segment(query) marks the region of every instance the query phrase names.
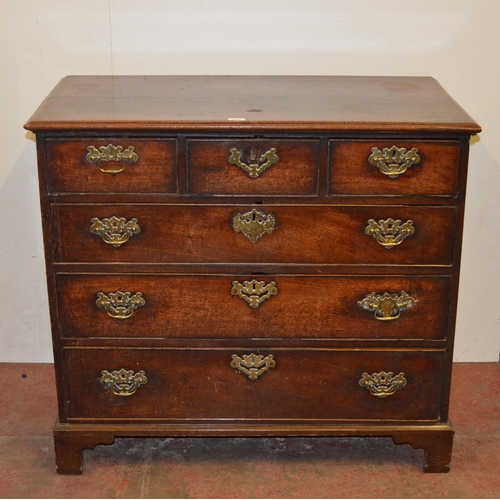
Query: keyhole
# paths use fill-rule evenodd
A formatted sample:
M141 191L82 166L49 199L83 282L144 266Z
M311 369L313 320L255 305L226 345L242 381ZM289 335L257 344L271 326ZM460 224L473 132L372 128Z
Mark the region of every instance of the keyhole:
M257 152L253 146L250 152L250 161L254 161L256 160L258 155L257 156Z

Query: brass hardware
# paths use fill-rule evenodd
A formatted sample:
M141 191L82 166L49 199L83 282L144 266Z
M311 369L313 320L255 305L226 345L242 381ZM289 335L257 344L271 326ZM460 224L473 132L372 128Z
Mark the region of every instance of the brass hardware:
M130 146L123 150L123 146L115 146L111 144L107 146L100 146L98 150L92 145L87 147L88 153L86 156L86 160L90 163L97 163L99 170L105 173L114 174L120 173L126 168L127 164L126 162L133 163L137 162L138 156L134 151L134 147ZM101 162L109 163L110 161L115 162L122 162L122 167L117 169L105 169L101 167Z
M276 363L271 354L266 357L252 353L241 357L235 354L232 355L232 361L230 362L230 366L247 375L251 380L255 380L266 371L276 366Z
M419 301L411 297L405 291L401 291L401 295L393 294L386 292L382 295L375 294L375 292L366 295L364 299L358 301L358 305L364 310L374 312L374 317L378 320L385 321L394 320L400 317L402 311L403 311L413 308Z
M390 218L386 220L379 220L378 223L371 219L367 221L367 226L365 229L365 233L374 237L380 245L384 246L387 249L391 249L395 246L401 244L406 237L415 234L415 229L413 226L413 221L409 220L401 225L402 220L395 220Z
M236 233L242 232L253 244L255 242L266 233L272 233L277 225L277 221L274 214L266 214L255 209L248 212L240 214L236 214L232 219L231 225Z
M393 146L390 148L383 148L382 151L376 147L371 148L372 153L368 159L369 163L375 167L379 168L380 172L393 179L404 173L411 166L420 162L420 157L418 154L418 148L412 148L409 152L404 148L400 148Z
M368 388L371 394L380 398L384 398L394 394L398 390L406 386L407 382L405 378L405 373L401 372L395 376L393 372L389 372L381 371L383 372L369 374L364 372L359 382L359 386Z
M95 234L100 236L104 242L118 248L129 240L130 237L141 232L141 227L137 224L138 220L134 218L127 222L126 218L118 218L112 215L112 217L101 220L97 218L92 219L92 224L90 228L91 233Z
M231 294L239 297L245 301L249 306L255 309L259 307L261 303L278 294L278 290L276 282L272 281L267 284L263 281L251 280L253 281L244 281L243 284L237 281L233 281L232 284Z
M126 370L122 368L119 370L110 372L106 370L101 371L101 377L99 380L102 384L108 386L116 396L129 396L134 394L140 386L146 384L148 380L143 370L141 370L136 373L132 370Z
M96 305L106 311L111 318L118 319L126 319L132 316L135 311L140 307L143 307L146 303L142 296L142 292L138 292L133 295L129 292L115 291L117 292L106 294L102 292L98 292L97 295Z
M252 147L249 157L249 161L254 162L249 164L243 162L241 159L243 155L243 151L233 147L230 150L231 155L228 159L229 164L233 164L242 169L252 178L256 178L271 166L279 161L276 148L272 148L263 154L258 159L258 152Z

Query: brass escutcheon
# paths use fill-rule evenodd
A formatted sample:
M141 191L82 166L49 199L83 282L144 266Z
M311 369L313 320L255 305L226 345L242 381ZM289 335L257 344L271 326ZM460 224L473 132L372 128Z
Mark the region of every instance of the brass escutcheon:
M113 217L101 219L94 217L91 221L90 231L93 234L99 235L105 243L109 244L117 248L127 242L130 238L132 236L141 232L141 228L137 223L138 221L135 217L128 221L124 218Z
M368 159L369 163L375 167L379 168L380 172L393 179L404 173L410 167L419 163L420 159L417 148L412 148L409 152L404 148L399 148L395 145L390 148L384 148L381 150L375 146L371 150L372 152Z
M402 311L403 311L413 308L419 301L411 297L405 291L401 291L401 295L385 293L381 295L374 292L366 295L364 299L358 301L358 305L364 310L374 312L374 317L378 320L385 321L394 320L400 317Z
M261 375L270 369L277 366L272 354L265 357L263 356L252 353L241 357L235 354L231 356L232 360L230 366L247 375L250 380L255 380Z
M401 244L405 238L415 233L415 229L413 226L413 221L409 220L402 224L402 220L395 220L391 218L385 220L379 220L378 223L373 219L367 221L367 226L365 229L365 233L374 237L380 245L384 246L387 249L391 249L396 246Z
M134 294L130 292L118 291L106 294L102 292L98 292L97 295L96 305L106 311L109 316L115 319L126 319L132 316L139 307L143 307L146 303L140 291Z
M366 372L363 373L359 383L360 386L369 389L371 394L382 399L394 394L398 390L406 386L407 382L405 378L405 373L401 372L395 376L393 372L389 372L381 371L382 372L369 374Z
M276 148L272 148L263 154L258 158L258 153L253 147L251 150L248 159L251 163L247 164L242 161L243 151L234 147L229 150L231 154L228 159L228 162L242 169L252 178L256 178L271 166L279 161Z
M124 150L123 146L115 146L110 144L107 146L100 146L98 149L91 145L87 147L88 154L86 156L86 160L90 163L96 163L100 171L105 173L114 174L122 172L126 167L127 163L135 163L138 159L138 155L134 151L135 147L129 146ZM121 168L115 169L103 169L100 162L110 163L108 162L122 162Z
M254 209L252 210L241 214L237 213L232 219L231 224L236 233L242 232L253 244L266 233L271 234L278 224L275 214L267 214Z
M243 284L238 281L232 281L232 288L230 291L231 295L237 296L242 299L251 307L255 309L259 307L264 302L273 296L278 294L278 290L276 282L272 281L267 284L263 281L251 280L253 281L244 281Z
M132 370L127 370L122 368L122 369L110 372L106 370L101 371L101 376L99 380L102 384L109 387L115 395L122 396L129 396L134 394L140 386L146 384L148 380L143 369L136 373Z

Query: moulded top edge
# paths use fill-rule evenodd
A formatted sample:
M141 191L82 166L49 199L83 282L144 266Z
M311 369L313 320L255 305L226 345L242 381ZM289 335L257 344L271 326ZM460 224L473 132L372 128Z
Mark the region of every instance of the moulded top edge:
M480 132L480 127L446 92L433 78L423 77L286 76L71 76L63 79L44 101L25 126L29 130L79 130L84 129L155 130L295 130L300 131L319 130L421 131L425 132L442 131L472 134Z
M381 123L329 122L306 122L298 123L276 122L248 122L238 123L206 122L199 121L195 122L155 122L151 121L131 122L114 122L110 121L94 122L70 121L29 121L23 128L34 132L63 131L149 131L171 131L175 132L184 131L188 132L213 131L243 131L248 132L253 130L271 132L287 131L308 132L333 132L366 131L373 132L430 133L434 132L473 135L481 132L481 127L474 123Z

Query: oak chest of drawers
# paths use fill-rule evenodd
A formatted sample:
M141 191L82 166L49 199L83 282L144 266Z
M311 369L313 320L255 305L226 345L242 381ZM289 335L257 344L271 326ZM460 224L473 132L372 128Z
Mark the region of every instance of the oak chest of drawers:
M61 473L81 473L83 449L112 442L116 436L390 436L396 441L426 450L426 472L448 471L453 435L448 413L469 139L481 129L431 78L360 77L65 77L25 126L36 133L45 247L60 418L54 430L57 470Z

